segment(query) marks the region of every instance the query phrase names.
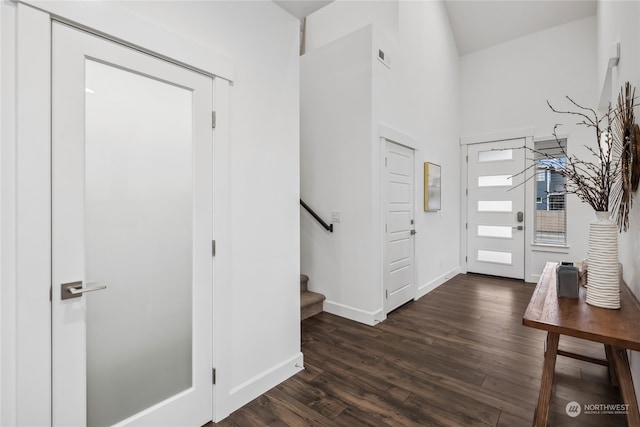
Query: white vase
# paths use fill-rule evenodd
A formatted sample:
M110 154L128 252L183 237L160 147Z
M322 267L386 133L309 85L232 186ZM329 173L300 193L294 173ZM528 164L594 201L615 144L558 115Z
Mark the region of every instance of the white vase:
M589 231L587 283L586 302L591 305L604 308L613 309L620 309L620 300L618 246L618 232L617 225L610 218L609 211L596 211L596 220L590 223Z

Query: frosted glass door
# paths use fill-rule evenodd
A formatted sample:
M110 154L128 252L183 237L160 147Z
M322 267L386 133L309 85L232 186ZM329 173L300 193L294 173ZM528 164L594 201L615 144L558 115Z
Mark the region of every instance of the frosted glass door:
M87 283L108 283L108 289L98 294L87 296L87 383L88 425L107 427L191 387L192 309L192 202L191 91L94 61L86 60L85 219L85 276Z
M211 112L212 79L104 40L58 24L54 25L54 66L53 111L54 290L60 293L54 300L54 424L62 425L108 426L119 423L127 425L202 425L212 418L211 352L212 343L211 216L211 127L207 120ZM63 283L77 283L77 294L70 297Z
M468 173L467 252L467 271L521 279L524 278L524 227L525 187L521 185L523 178L519 173L525 168L524 139L511 140L469 145L467 169Z

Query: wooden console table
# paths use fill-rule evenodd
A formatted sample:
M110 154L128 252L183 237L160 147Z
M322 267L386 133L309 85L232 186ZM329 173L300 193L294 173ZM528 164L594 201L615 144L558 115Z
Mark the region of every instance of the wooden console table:
M534 427L542 427L547 425L556 359L557 354L607 366L613 383L618 386L624 403L628 404L627 426L640 426L640 418L627 355L626 349L640 351L640 304L625 284L621 281L621 308L617 310L604 309L588 305L585 301L585 289L580 286L580 299L558 298L556 290L556 263L546 263L546 265L523 317L523 325L547 331L546 349L538 402L533 423ZM558 349L559 335L567 335L604 344L607 360L602 360L564 351Z

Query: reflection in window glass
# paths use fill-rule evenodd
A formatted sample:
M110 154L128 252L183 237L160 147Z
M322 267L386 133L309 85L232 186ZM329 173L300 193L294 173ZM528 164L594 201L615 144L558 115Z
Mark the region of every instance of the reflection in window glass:
M566 245L566 208L565 179L559 172L566 164L566 140L554 141L556 140L537 142L535 146L537 152L535 157L536 167L535 196L534 243Z

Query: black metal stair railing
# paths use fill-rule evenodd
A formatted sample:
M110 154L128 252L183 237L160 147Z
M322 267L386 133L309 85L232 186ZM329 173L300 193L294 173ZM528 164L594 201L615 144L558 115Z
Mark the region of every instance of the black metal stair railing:
M332 232L333 232L333 224L328 224L301 199L300 200L300 205L312 215L314 219L316 219L327 231Z

